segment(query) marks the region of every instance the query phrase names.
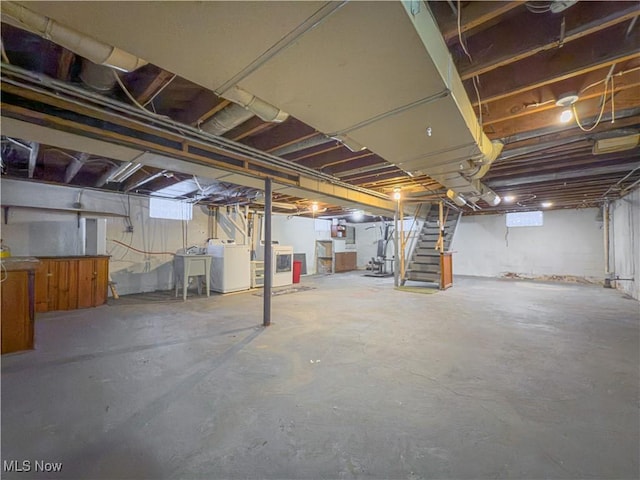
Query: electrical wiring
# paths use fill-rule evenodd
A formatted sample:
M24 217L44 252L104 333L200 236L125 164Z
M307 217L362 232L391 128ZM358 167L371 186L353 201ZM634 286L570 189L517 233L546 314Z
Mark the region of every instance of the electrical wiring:
M8 277L8 273L4 264L4 262L0 262L0 264L3 276L4 277L0 278L0 283L4 282Z
M1 38L0 41L0 48L2 61L7 64L11 64L6 53L4 45L4 42Z
M473 60L462 38L461 25L461 0L457 0L457 20L458 36L460 44L464 52L467 56L468 57L470 62L474 61Z
M459 42L464 52L469 59L470 63L473 63L473 59L469 52L465 43L462 37L461 24L461 0L457 0L457 22L458 36ZM472 79L473 84L476 94L478 102L479 119L479 123L482 129L483 122L483 118L482 105L478 86L479 78L476 74Z
M176 252L153 252L142 250L136 248L126 244L126 243L113 239L108 239L108 241L118 244L136 252L139 253L146 255L170 255L174 256Z
M579 118L575 105L575 103L571 106L574 117L578 126L581 130L585 132L589 132L595 129L599 124L602 118L605 109L607 92L608 90L608 80L605 84L605 91L604 91L601 103L601 108L598 116L592 126L587 128L583 126Z
M143 106L145 106L152 102L161 92L171 84L176 77L178 75L174 74L158 91L154 93L152 97L143 104Z

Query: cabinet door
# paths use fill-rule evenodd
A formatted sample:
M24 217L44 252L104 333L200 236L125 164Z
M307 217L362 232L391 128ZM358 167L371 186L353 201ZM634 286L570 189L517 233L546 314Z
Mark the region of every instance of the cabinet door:
M78 270L77 299L77 308L87 308L95 305L94 300L95 284L96 272L95 267L96 259L91 258L77 260Z
M46 259L40 259L40 263L39 263L35 273L35 312L45 312L49 310L49 279L51 275L50 270L50 261Z
M7 353L32 348L33 344L32 340L33 338L31 321L29 309L28 272L24 271L13 271L5 273L6 277L1 286L0 328L2 337L1 342L1 353Z
M104 258L95 258L95 273L96 271L95 279L94 302L93 306L102 305L106 303L108 294L107 292L108 288L109 274L109 257Z
M50 285L51 295L54 299L54 307L50 310L70 310L78 308L78 260L65 259L52 261L55 266L53 274L50 278Z

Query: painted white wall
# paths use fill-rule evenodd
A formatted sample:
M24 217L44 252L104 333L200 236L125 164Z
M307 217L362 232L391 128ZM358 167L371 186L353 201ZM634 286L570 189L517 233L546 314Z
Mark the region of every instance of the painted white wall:
M611 205L611 237L612 271L619 278L633 278L633 281L623 280L615 282L616 287L636 299L640 299L640 255L640 189L636 189L626 196L618 200Z
M454 274L496 277L509 273L514 273L530 277L553 275L570 275L600 281L604 278L604 250L602 228L602 221L597 221L598 209L554 210L544 212L544 225L539 227L528 227L506 228L505 215L463 216L452 244Z
M315 244L316 240L322 240L331 239L330 229L331 221L322 219L311 219L303 217L293 216L289 217L285 215L274 214L272 218L272 239L279 242L282 245L292 245L295 253L306 253L307 274L316 274Z
M169 289L173 287L173 253L180 249L194 245L205 246L207 239L213 236L214 225L209 216L207 209L197 206L193 207L193 220L185 221L150 218L148 197L130 195L11 180L2 180L2 206L13 205L29 206L33 208L10 207L6 224L2 223L1 232L4 244L10 247L13 256L70 256L83 254L83 222L78 222L77 213L72 211L58 211L49 209L69 209L79 198L86 211L111 213L106 218L106 254L111 256L109 268L111 277L117 284L118 294L127 294ZM228 239L238 236L226 218L226 211L222 208L220 225L217 231L218 238ZM134 232L127 232L128 221L128 214ZM95 212L91 216L101 218Z

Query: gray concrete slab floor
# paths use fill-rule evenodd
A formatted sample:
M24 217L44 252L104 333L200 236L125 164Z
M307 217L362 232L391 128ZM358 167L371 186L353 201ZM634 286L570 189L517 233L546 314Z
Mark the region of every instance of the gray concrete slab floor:
M3 478L238 478L297 479L358 478L403 479L442 478L639 478L639 305L617 291L594 286L456 277L454 288L430 295L393 290L392 279L369 278L355 272L342 275L303 277L301 285L311 289L273 297L273 326L261 328L262 298L253 292L206 297L190 296L186 303L162 293L128 296L95 309L39 314L36 323L36 350L2 357L2 442ZM55 467L37 462L62 462L61 473L36 471ZM30 468L28 472L15 472L17 466Z

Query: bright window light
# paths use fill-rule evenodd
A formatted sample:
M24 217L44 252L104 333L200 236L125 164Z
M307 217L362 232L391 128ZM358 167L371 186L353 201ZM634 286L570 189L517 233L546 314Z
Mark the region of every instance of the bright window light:
M514 212L506 214L506 227L522 227L539 226L543 226L543 211L532 211L530 212Z
M193 205L187 201L167 199L165 198L149 197L149 216L152 218L156 218L178 220L191 220L193 212Z

